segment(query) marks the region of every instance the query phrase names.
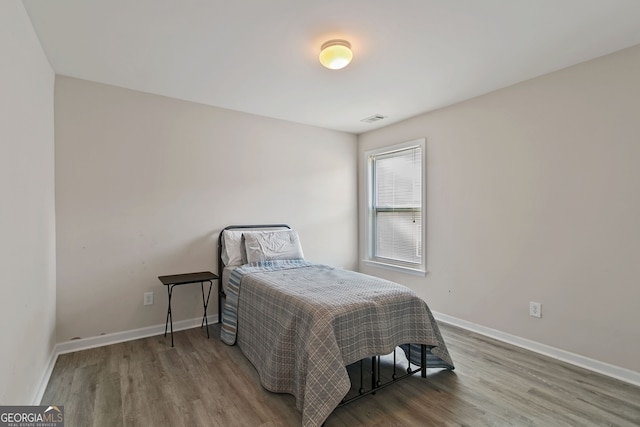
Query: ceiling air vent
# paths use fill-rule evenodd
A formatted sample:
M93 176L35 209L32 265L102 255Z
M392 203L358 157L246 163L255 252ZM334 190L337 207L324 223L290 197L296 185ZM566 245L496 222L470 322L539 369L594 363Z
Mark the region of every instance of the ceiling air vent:
M363 122L368 123L373 123L386 118L388 116L384 116L379 114L376 114L369 117L360 120Z

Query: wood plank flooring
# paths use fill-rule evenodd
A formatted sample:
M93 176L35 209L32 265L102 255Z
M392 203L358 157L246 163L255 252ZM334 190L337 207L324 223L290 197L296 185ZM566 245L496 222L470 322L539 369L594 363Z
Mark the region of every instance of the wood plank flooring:
M299 426L302 418L291 395L270 393L261 387L257 373L237 346L229 347L218 340L219 326L214 324L210 330L212 338L207 340L205 330L197 328L175 333L175 347L171 349L169 337L157 336L59 356L41 403L64 405L66 427L169 426L249 426L254 427ZM429 370L426 380L417 375L335 410L325 423L326 427L384 426L640 426L640 388L479 335L441 323L441 330L456 366L455 371Z

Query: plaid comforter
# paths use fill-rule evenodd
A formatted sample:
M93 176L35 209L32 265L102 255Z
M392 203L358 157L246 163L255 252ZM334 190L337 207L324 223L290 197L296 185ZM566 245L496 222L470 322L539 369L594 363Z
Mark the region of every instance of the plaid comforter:
M363 358L390 353L398 345L407 343L426 344L430 350L427 366L453 368L453 364L434 318L426 304L409 289L401 285L371 276L301 261L273 261L265 264L251 265L236 268L231 275L223 315L222 340L232 346L236 341L245 355L257 369L263 386L270 391L289 393L295 396L298 409L302 411L302 426L320 426L349 391L350 381L345 367Z

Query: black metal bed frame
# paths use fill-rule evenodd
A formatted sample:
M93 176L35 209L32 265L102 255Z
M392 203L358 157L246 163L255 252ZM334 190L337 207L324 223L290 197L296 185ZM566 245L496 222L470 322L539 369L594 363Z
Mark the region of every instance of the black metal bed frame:
M427 345L421 344L420 357L421 362L419 367L413 369L411 361L411 347L409 346L407 352L407 367L403 371L399 369L398 363L397 353L400 347L396 347L393 352L392 378L385 382L382 382L381 369L381 359L385 356L371 356L371 365L368 369L368 372L371 380L369 389L365 388L365 372L367 368L365 368L365 358L349 366L359 365L360 381L360 385L357 394L349 397L349 392L337 407L340 407L370 394L374 394L379 390L401 380L420 372L422 378L427 378L427 360L426 356L427 350Z
M422 378L427 378L427 346L423 344L420 347L420 366L416 368L412 367L411 358L411 346L408 346L406 357L407 361L407 367L403 369L398 367L397 353L398 347L395 348L393 354L393 365L391 379L383 383L381 375L381 359L387 355L372 356L370 359L370 367L365 367L366 358L348 366L354 366L359 365L360 376L359 387L356 395L349 396L351 392L346 395L337 407L340 407L370 394L374 394L379 390L401 380L420 372ZM222 299L227 297L222 287L224 264L222 260L222 245L223 233L225 230L250 229L258 230L263 229L275 228L292 229L288 224L263 224L261 225L233 225L225 227L220 233L218 239L218 322L222 323ZM365 383L365 371L367 371L370 381L368 387ZM354 379L350 377L352 384Z

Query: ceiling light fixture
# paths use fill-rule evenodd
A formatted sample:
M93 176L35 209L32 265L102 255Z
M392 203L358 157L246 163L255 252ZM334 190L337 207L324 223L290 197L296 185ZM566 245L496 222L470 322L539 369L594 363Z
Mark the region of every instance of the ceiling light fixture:
M331 69L340 69L346 67L351 61L353 57L350 43L347 41L338 39L334 39L326 42L322 45L319 60L324 67Z

